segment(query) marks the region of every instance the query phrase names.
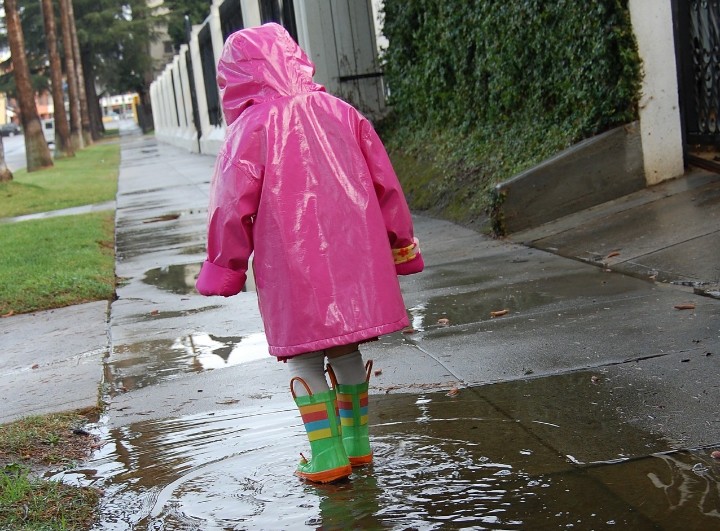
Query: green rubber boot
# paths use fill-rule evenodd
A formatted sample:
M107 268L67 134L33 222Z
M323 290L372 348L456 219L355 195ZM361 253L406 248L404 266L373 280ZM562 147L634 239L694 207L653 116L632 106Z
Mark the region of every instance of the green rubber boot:
M294 377L290 382L291 392L298 407L303 420L311 447L312 458L308 461L301 453L302 459L295 473L298 477L312 482L327 483L346 478L353 472L342 441L336 410L336 394L335 389L313 395L305 381L298 377ZM304 386L309 394L305 396L296 397L293 385L296 381Z
M352 466L362 466L372 462L373 456L369 441L368 418L368 398L369 378L372 367L372 359L366 363L366 381L360 384L350 385L338 384L331 367L327 366L331 381L337 394L338 415L341 425L343 444L350 462Z

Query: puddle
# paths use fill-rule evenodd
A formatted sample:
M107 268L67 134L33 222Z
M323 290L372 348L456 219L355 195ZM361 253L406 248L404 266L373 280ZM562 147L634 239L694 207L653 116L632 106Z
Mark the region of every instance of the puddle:
M167 249L183 249L187 247L200 245L205 240L205 234L197 230L193 231L190 226L187 233L174 228L167 228L163 225L149 224L144 226L146 229L139 229L131 233L127 231L116 231L117 260L123 261L152 252Z
M371 429L375 458L373 466L355 470L349 482L326 486L305 485L292 475L299 451L308 451L305 434L294 406L272 410L249 409L218 412L161 421L149 421L106 431L106 444L83 469L61 474L66 481L98 485L105 493L98 530L348 529L562 529L717 529L720 524L720 463L711 459L708 450L669 452L667 442L619 420L613 398L587 388L588 372L527 382L512 382L462 390L455 398L438 392L417 395L371 396ZM556 394L575 397L576 404L562 406ZM554 390L546 400L541 393Z
M195 286L196 280L201 268L202 263L175 265L152 269L146 272L142 282L156 287L164 291L182 295L196 293Z
M187 373L194 373L223 368L266 358L268 347L264 332L260 332L241 337L218 337L198 332L169 341L165 340L144 341L138 344L116 346L111 357L104 365L104 381L108 385L111 396L127 391L161 383Z
M502 310L508 310L507 316L536 307L549 304L556 300L554 296L540 292L524 291L519 289L509 288L492 293L487 290L480 290L444 295L431 298L425 302L408 309L412 327L418 331L423 331L429 328L435 328L443 323L450 325L468 324L491 319L491 312Z
M609 279L608 275L597 270L584 271L561 277L548 277L513 283L485 284L488 280L486 276L477 274L470 268L461 270L435 271L432 282L449 276L454 286L484 286L479 289L466 291L457 288L452 292L432 297L408 309L413 329L420 331L438 327L438 322L453 325L460 325L492 320L491 313L503 310L508 310L505 318L520 314L528 315L538 308L545 309L555 304L560 305L570 300L592 304L610 297L617 297L631 292L634 280L618 276Z
M195 287L195 283L200 272L202 263L174 265L152 269L146 272L142 282L156 287L161 290L180 295L197 294ZM242 291L255 291L255 284L251 266L248 271L248 278Z

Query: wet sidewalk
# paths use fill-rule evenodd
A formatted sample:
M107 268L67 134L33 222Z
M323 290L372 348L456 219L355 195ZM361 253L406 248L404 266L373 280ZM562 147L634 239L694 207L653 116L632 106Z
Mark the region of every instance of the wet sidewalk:
M108 357L96 367L108 408L101 429L107 444L83 470L60 474L68 480L100 485L106 492L99 529L236 529L359 528L628 529L710 529L720 524L720 464L709 456L720 443L718 360L720 356L720 301L706 294L718 262L718 176L698 172L641 196L631 197L514 237L516 242L494 240L445 221L416 216L416 231L422 245L427 271L400 279L414 330L387 336L364 347L365 356L373 359L371 431L377 460L371 468L355 472L351 482L322 488L299 483L292 475L298 451L307 451L304 432L289 395L286 368L268 357L254 291L229 298L203 298L192 289L204 255L206 207L213 157L192 155L148 137L124 137L116 215L118 296L110 308ZM10 319L0 320L0 338L5 346Z

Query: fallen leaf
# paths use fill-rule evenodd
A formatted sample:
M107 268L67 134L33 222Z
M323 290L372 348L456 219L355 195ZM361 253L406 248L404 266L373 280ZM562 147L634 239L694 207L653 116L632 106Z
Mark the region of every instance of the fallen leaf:
M458 388L454 387L451 389L450 389L446 396L451 396L449 397L456 396L460 393L459 392Z
M720 450L716 450L712 452L711 455L712 458L720 460Z
M601 379L597 376L594 375L591 377L591 381L593 384L597 384L600 380Z
M37 364L33 364L31 368L32 369L37 369L39 368L39 364L35 363Z
M0 316L1 318L5 318L10 317L14 315L14 311L12 310L11 309L8 313L1 315Z
M443 326L447 326L450 324L450 320L446 318L439 318L437 322L438 324Z
M151 315L155 315L159 314L159 310L155 309L150 312Z
M402 330L402 333L407 334L411 334L416 332L416 330L412 327L407 327Z
M374 374L376 377L381 375L382 374L382 370L380 369L378 369L374 371Z
M509 311L508 309L502 309L504 310L492 311L490 313L491 318L493 318L503 316L510 312Z
M678 304L674 306L675 309L682 310L692 310L696 308L695 304L691 303L681 303L683 304Z
M620 255L620 252L618 251L612 251L606 256L606 260L608 258L616 257Z

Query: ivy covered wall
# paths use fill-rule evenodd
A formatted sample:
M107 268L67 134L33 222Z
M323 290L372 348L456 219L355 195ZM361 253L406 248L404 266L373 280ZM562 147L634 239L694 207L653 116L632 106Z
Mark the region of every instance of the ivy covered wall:
M391 116L380 126L413 209L429 210L459 222L473 222L484 217L491 187L580 140L636 119L641 70L626 0L469 0L461 2L441 0L384 0L384 33L390 43L383 56L385 79L390 91Z

